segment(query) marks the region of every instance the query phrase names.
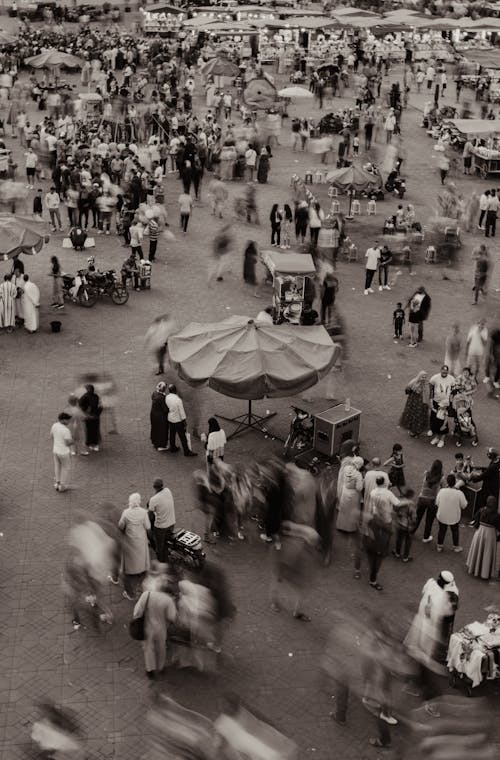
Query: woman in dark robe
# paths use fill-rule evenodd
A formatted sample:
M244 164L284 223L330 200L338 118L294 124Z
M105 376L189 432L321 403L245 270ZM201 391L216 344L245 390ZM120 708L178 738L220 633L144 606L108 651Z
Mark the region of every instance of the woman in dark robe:
M96 393L92 384L85 385L86 393L80 398L79 403L80 408L84 411L85 415L84 423L85 427L86 446L92 450L99 451L99 445L101 437L100 432L100 416L102 412L102 407L100 399Z
M263 184L267 183L268 176L270 168L270 162L269 155L266 149L263 148L260 155L259 160L257 174L257 179L259 183Z
M150 417L151 431L150 436L153 446L159 451L165 451L168 447L168 409L165 402L166 392L166 384L160 381L153 392L151 397L152 401L150 413Z

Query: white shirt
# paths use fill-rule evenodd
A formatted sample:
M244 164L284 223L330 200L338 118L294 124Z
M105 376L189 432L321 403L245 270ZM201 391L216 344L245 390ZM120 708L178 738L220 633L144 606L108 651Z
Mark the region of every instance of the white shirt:
M149 499L148 509L155 514L155 527L158 528L163 529L171 527L175 524L175 514L173 497L170 489L165 487Z
M224 447L226 443L226 436L224 430L220 430L218 431L214 431L208 434L206 451L207 453L207 458L210 454L215 458L220 458L224 456Z
M257 155L256 151L252 148L248 148L246 152L245 153L245 161L247 166L251 167L255 167L256 163Z
M488 329L485 327L480 328L478 324L471 326L467 337L468 355L477 355L481 356L483 355L488 338Z
M455 378L449 374L443 378L440 372L431 377L429 383L434 389L434 399L438 404L449 401L451 389L452 389L456 382Z
M480 195L479 204L480 210L487 210L489 197L484 193Z
M380 257L380 248L371 247L367 249L365 254L366 262L366 269L377 270Z
M56 192L48 192L45 197L45 202L48 209L58 209L60 206L60 195Z
M182 400L177 394L173 393L168 393L165 398L165 402L168 408L168 421L172 423L178 423L184 421L186 418L186 416Z
M436 499L436 504L438 508L437 513L437 518L439 522L448 525L453 525L460 522L461 515L461 511L467 507L467 500L463 492L455 488L444 487L438 493Z
M50 434L53 440L53 452L55 455L64 456L70 454L70 446L72 443L72 437L68 427L57 420L51 427Z
M490 196L487 201L486 209L489 211L493 211L498 212L500 206L500 202L499 198L495 195L496 196Z

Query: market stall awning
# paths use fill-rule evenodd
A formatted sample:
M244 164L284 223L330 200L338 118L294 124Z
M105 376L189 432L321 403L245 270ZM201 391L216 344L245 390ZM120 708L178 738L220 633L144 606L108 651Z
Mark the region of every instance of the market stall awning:
M450 119L446 122L454 127L463 134L474 135L500 134L500 120L467 119Z
M342 17L349 16L380 17L377 14L371 11L361 9L353 6L342 8L336 8L332 13L333 17L334 16Z
M495 49L489 50L473 49L475 50L465 51L465 57L466 61L472 64L477 64L487 69L500 69L500 53Z
M310 254L286 253L281 253L269 250L261 251L261 258L272 274L277 273L295 275L309 275L314 276L316 271L313 259Z
M371 28L379 25L383 22L380 16L372 16L368 17L362 16L343 16L338 18L339 22L344 26L350 26L356 28Z
M176 15L181 14L186 14L186 10L187 9L172 5L168 3L157 2L152 5L145 6L144 10L148 12L158 13L163 12Z
M468 28L478 31L485 30L485 31L492 30L500 30L500 18L488 17L486 18L482 18L471 21Z

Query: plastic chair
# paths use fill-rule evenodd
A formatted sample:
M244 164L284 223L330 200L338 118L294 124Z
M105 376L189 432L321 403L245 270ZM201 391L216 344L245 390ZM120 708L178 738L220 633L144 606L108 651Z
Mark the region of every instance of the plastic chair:
M351 210L352 215L360 215L361 213L361 206L360 201L356 199L352 201Z
M347 250L347 262L357 262L358 252L357 246L354 244L350 244Z
M338 214L340 211L340 204L338 200L333 200L331 204L330 213L333 214Z
M321 184L323 180L323 174L321 170L319 169L315 171L314 178L314 182L317 184Z
M376 215L376 202L374 199L370 199L367 204L367 209L366 211L367 215Z
M312 170L308 170L305 172L305 176L304 180L305 184L313 184L313 174Z
M337 198L338 196L338 191L336 187L332 186L331 185L328 191L328 197L331 198Z

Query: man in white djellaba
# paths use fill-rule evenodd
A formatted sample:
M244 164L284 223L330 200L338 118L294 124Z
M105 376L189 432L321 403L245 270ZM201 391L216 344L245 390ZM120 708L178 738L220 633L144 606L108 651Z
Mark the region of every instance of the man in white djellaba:
M39 328L39 316L40 294L38 286L30 280L28 275L24 274L24 284L22 296L22 303L24 319L24 327L28 332L33 333Z

